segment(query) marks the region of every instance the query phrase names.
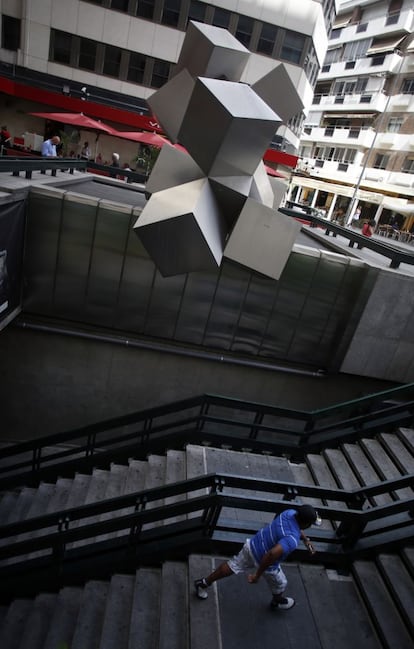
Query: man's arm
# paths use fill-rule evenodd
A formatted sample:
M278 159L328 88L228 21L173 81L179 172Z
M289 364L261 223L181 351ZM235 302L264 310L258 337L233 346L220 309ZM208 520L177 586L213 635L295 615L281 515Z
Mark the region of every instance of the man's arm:
M317 552L316 551L310 539L306 535L302 529L301 531L301 538L305 545L311 555L313 555Z
M263 556L258 568L254 574L248 575L248 582L254 584L258 581L265 570L281 558L284 552L283 547L279 544L277 544L272 548Z

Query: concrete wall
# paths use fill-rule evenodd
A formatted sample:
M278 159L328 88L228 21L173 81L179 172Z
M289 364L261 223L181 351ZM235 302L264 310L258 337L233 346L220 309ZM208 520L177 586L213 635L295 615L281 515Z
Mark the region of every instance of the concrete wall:
M341 375L320 378L252 368L158 352L136 349L127 346L22 329L11 325L0 333L1 384L0 408L1 416L0 439L14 441L33 438L69 429L108 418L208 392L238 398L307 410L366 395L394 386L388 382Z

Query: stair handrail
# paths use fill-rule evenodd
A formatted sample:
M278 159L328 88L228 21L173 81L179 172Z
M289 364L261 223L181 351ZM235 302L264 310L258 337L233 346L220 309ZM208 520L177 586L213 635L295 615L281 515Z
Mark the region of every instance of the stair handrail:
M203 476L51 513L0 526L0 538L5 542L0 545L0 560L51 547L58 542L61 555L67 544L75 541L88 539L117 530L135 530L134 537L136 541L144 523L165 521L172 517L201 511L201 527L203 534L212 537L218 525L218 511L225 507L267 512L273 515L289 507L296 508L300 503L295 500L301 496L321 499L327 501L340 501L348 504L348 508L340 508L330 504L317 506L322 519L340 522L335 538L324 530L317 529L316 540L335 545L335 555L340 544L343 553L356 552L358 540L384 534L391 525L392 530L409 527L412 536L414 529L414 496L385 505L363 509L370 496L393 492L404 487L413 487L413 476L409 475L370 486L347 490L254 478L246 478L236 474L212 473ZM121 512L128 507L135 507L135 513L126 514L107 520L71 528L74 522L112 512ZM179 495L187 497L183 500L151 508L147 506L152 502ZM55 531L29 539L13 542L13 538L32 532L37 534L54 527ZM234 489L258 491L267 494L266 498L234 494ZM389 519L389 526L379 526L378 521ZM269 494L281 494L282 498L269 498ZM366 529L369 523L376 523L371 531ZM232 533L237 527L237 523L232 522ZM200 491L209 489L207 494L200 495ZM233 493L226 493L227 487Z
M402 386L318 410L304 411L207 394L163 405L63 432L5 447L0 450L1 475L0 486L5 489L10 484L18 484L19 475L23 480L39 480L45 472L50 475L52 463L56 461L56 470L62 471L62 460L73 463L82 453L91 465L95 461L107 462L105 450L122 453L122 447L129 452L143 448L147 454L153 444L159 448L176 440L177 444L186 443L186 435L192 432L195 439L224 440L240 447L244 444L260 451L290 452L300 456L330 443L338 444L363 434L371 434L386 426L411 423L414 417L414 399L396 403L394 398L409 395L414 391L414 382ZM264 423L266 415L294 422L302 421L302 428L296 425L289 427ZM253 422L231 417L233 411L250 412ZM215 416L209 413L214 406L228 409L229 416ZM335 419L318 427L316 422L346 412L348 416ZM228 427L238 428L238 435L226 435ZM18 461L18 456L29 452L31 457ZM45 449L59 446L59 451L45 453ZM392 397L393 401L384 406L384 401ZM223 430L212 430L212 426L221 426ZM270 437L283 436L282 442ZM266 440L257 438L266 432ZM173 413L173 420L166 420ZM184 416L176 418L180 411ZM112 430L113 437L107 433ZM372 411L373 405L378 410Z

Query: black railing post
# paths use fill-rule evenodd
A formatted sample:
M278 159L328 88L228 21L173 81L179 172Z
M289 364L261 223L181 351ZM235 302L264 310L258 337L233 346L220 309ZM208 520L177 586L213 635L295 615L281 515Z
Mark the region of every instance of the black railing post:
M359 518L353 517L346 521L342 521L336 531L336 536L342 539L342 548L347 549L353 547L360 537L362 533L366 526L366 524L363 520Z
M256 412L256 413L252 427L249 435L249 439L254 440L258 439L257 438L258 432L258 427L262 424L263 420L263 416L264 416L262 412Z
M86 457L91 457L94 453L96 441L96 432L94 432L88 434L87 438Z

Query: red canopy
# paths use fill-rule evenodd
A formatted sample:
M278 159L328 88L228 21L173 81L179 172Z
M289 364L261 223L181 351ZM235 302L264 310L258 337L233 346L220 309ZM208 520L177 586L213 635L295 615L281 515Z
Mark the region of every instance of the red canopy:
M52 121L59 122L76 126L79 128L87 130L100 131L112 135L117 133L115 129L97 120L95 120L81 113L65 113L54 112L50 113L30 113L31 115Z
M278 177L286 179L285 176L269 166L265 164L264 166L266 171L268 175L275 177Z
M123 132L115 131L113 134L114 136L138 142L153 146L160 148L167 144L170 145L172 144L165 138L161 136L156 133L148 132Z

